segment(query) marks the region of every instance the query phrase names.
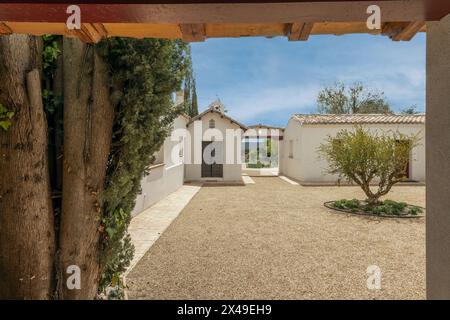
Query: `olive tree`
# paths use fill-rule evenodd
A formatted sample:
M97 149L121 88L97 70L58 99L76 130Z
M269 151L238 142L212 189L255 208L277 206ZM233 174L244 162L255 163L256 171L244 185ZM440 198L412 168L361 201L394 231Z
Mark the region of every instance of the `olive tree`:
M356 126L353 130L340 130L335 137L329 136L325 142L319 148L320 157L324 159L328 162L327 172L333 174L337 174L351 182L355 183L361 187L367 197L367 201L370 206L374 206L379 202L379 198L389 193L393 185L403 180L407 169L411 151L420 141L418 135L406 135L399 132L372 132L360 126Z
M362 113L366 114L377 113L392 113L389 105L383 92L378 91L367 87L360 83L356 83L349 85L344 84L343 82L338 82L333 85L323 88L319 93L317 99L317 109L320 114L353 114Z

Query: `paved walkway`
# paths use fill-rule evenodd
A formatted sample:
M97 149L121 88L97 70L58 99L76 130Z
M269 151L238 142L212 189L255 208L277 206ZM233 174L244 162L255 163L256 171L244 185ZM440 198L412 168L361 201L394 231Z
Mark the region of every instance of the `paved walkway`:
M279 172L279 169L277 168L262 168L258 169L254 168L255 169L249 168L244 168L242 172L245 174L249 176L265 176L263 177L270 176L278 176Z
M132 219L128 230L131 236L132 242L135 247L135 251L134 258L125 274L126 276L137 263L151 247L160 236L201 188L201 184L186 184L173 193L158 202Z
M279 178L293 185L297 185L297 186L300 184L295 181L284 176L279 176Z
M277 177L254 177L255 183L241 186L204 186L190 202L128 275L129 297L134 299L425 299L425 220L370 218L331 212L322 205L325 201L346 198L365 198L359 187L306 187L293 185ZM401 186L393 188L388 198L423 206L425 202L425 187ZM367 267L377 265L382 271L381 290L368 290L367 285Z
M245 185L246 184L253 184L255 183L253 179L249 176L245 174L242 175L242 179Z

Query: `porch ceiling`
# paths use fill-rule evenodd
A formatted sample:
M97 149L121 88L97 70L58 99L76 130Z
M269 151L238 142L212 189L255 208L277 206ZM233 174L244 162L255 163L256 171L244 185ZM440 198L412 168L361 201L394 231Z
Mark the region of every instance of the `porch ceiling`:
M167 1L117 1L119 0L89 2L84 0L78 1L81 11L82 30L71 31L67 30L65 23L69 15L65 11L72 1L60 0L46 1L46 3L23 3L19 0L8 3L0 3L0 34L23 33L36 35L49 34L59 34L78 37L86 42L96 42L105 37L120 36L140 38L149 37L175 39L179 38L189 41L203 41L208 38L257 36L273 37L278 36L286 36L290 40L307 40L310 35L363 33L380 34L388 36L395 40L409 40L418 32L426 32L425 21L438 20L450 12L450 1L440 0L362 0L358 1L340 0L329 1L319 0L275 0L265 1L245 0L211 1L213 0ZM381 8L383 25L381 30L369 31L365 23L368 17L366 12L368 5L378 4Z

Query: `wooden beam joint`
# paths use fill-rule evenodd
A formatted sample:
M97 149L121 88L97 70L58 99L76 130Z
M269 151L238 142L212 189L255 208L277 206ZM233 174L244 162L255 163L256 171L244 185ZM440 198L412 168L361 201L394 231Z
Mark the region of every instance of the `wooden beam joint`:
M390 37L394 41L409 41L425 26L425 22L421 21L414 21L412 22L398 22L386 23L382 30L382 34Z
M296 23L291 23L287 25L287 29L286 31L289 41L306 41L308 40L312 30L314 26L314 23L310 22L311 23L302 23L294 22Z
M103 24L99 23L84 23L81 25L81 29L69 30L68 34L78 37L82 41L86 43L97 43L103 39L108 37L108 33Z
M0 35L8 35L13 33L13 32L9 26L5 23L4 22L0 22Z

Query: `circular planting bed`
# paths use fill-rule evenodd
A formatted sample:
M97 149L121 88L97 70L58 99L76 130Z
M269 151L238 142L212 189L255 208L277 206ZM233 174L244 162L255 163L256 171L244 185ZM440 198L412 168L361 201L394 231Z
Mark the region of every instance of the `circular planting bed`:
M323 206L336 211L359 215L390 218L419 218L424 217L425 208L412 205L402 202L398 202L390 200L385 200L374 206L369 206L366 201L363 201L355 199L349 200L344 199L342 200L325 202Z

